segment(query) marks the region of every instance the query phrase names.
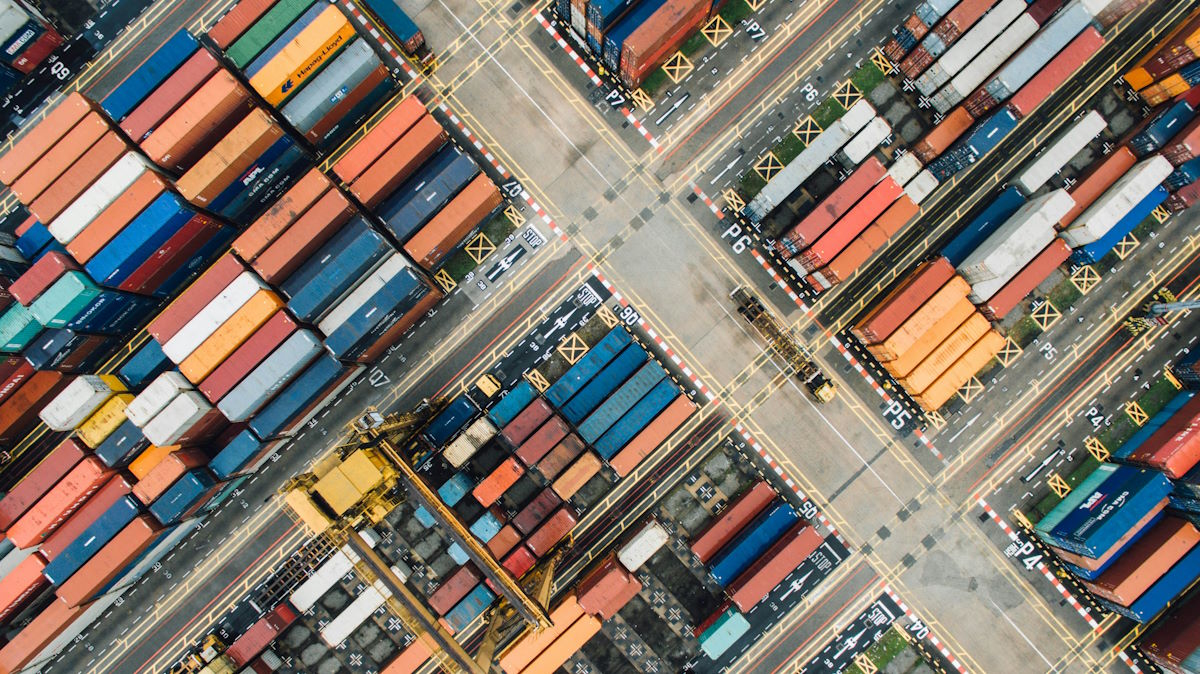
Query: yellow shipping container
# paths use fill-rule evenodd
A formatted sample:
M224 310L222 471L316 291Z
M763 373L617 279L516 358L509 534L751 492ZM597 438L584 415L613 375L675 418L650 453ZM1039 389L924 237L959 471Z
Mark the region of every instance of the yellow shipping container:
M257 73L250 80L251 86L271 105L278 106L298 90L306 79L314 75L324 63L330 60L353 40L356 34L352 25L336 6L331 5L319 15Z
M942 342L901 382L910 393L918 394L924 391L944 372L974 345L991 328L988 321L981 313L974 313L952 334Z
M882 362L883 367L895 378L900 379L906 376L918 365L944 340L963 324L975 310L974 305L965 296L940 318L926 335L894 360Z
M179 445L165 446L150 445L140 453L138 457L133 460L128 467L128 471L139 480L143 479L163 460L173 452L180 449Z
M135 398L132 394L125 393L116 395L110 398L77 429L78 436L82 442L90 448L95 449L126 420L125 413L126 406Z
M925 409L931 411L939 409L948 402L966 382L977 373L998 353L1005 343L1004 337L994 330L990 330L920 395L914 396L914 400Z
M123 381L117 375L99 375L100 380L106 384L114 393L120 393L129 392Z
M1154 81L1152 76L1142 67L1135 67L1124 75L1124 78L1131 88L1135 90L1141 90L1152 85Z
M198 384L214 370L279 310L286 304L273 290L261 289L228 319L179 365L180 371L191 383Z
M876 345L868 346L868 350L881 362L895 359L919 341L926 333L930 332L938 320L971 291L969 284L959 276L955 275L906 320L884 341Z

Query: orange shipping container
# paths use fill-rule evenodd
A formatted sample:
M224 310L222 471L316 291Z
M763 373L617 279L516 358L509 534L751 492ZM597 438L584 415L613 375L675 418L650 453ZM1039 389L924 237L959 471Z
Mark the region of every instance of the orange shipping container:
M589 615L583 615L556 639L523 670L521 674L555 674L568 658L575 654L582 646L600 630L601 622L596 618Z
M588 452L583 454L553 482L553 489L564 501L568 500L594 476L599 472L601 466L600 461L594 453Z
M270 283L283 280L296 270L356 213L356 209L339 190L329 190L293 224L281 233L272 244L255 259L251 265L263 279Z
M924 337L893 360L882 363L883 367L895 378L900 379L907 376L931 353L947 338L951 336L975 311L975 306L966 298L961 298L951 309L943 314ZM967 345L973 344L980 335L976 335Z
M1167 516L1131 546L1107 569L1093 582L1083 582L1094 594L1126 607L1130 606L1155 582L1200 542L1200 532L1190 522L1177 517Z
M39 422L38 412L69 383L70 379L55 371L41 371L35 373L21 384L20 388L0 404L0 441L13 445Z
M404 99L373 127L341 158L333 165L333 173L347 183L352 183L389 148L421 119L428 115L428 111L416 96L410 95Z
M38 553L34 553L29 555L0 580L0 625L4 625L45 587L48 581L41 573L47 564Z
M129 149L121 135L115 132L109 132L104 135L29 206L29 210L43 223L51 222Z
M333 185L322 172L314 168L307 173L231 244L233 249L243 261L251 262L273 242L284 231L320 199Z
M337 6L330 6L305 27L299 34L257 72L249 80L251 87L261 95L269 105L278 106L300 89L307 80L318 72L355 38L357 32Z
M60 600L56 599L47 606L27 625L0 649L0 673L7 674L14 673L22 669L59 635L85 610L87 606L70 607Z
M150 204L169 188L166 183L157 173L147 172L141 176L83 230L66 245L67 251L81 264L86 263L130 222Z
M502 198L498 189L487 176L481 174L474 179L404 245L405 251L427 271L435 271L441 261L467 234L481 223L485 217L501 204Z
M913 398L925 409L931 411L939 409L955 395L961 386L982 369L999 351L1005 343L1004 337L994 330L987 333L929 387L920 395Z
M939 257L920 266L882 300L861 320L851 329L854 336L865 344L875 344L885 339L926 300L938 289L944 285L955 273L954 267L943 257Z
M219 70L139 145L147 156L159 166L182 173L241 121L254 106L248 91L227 71Z
M89 101L78 92L73 92L67 96L39 122L25 133L7 152L0 156L0 183L11 186L18 178L93 109Z
M679 395L675 400L610 460L610 464L621 477L625 477L647 456L673 433L692 415L696 408L695 404L685 395Z
M935 127L919 140L913 150L924 163L929 163L944 152L964 133L973 125L974 119L966 109L960 105L952 111Z
M883 234L889 238L896 234L920 212L920 207L906 194L901 194L899 198L875 221L874 225L880 228Z
M284 134L282 127L275 123L269 114L260 109L254 109L208 152L199 159L177 182L177 189L184 198L197 205L206 206L257 160Z
M973 313L968 319L943 341L905 378L901 382L910 393L918 394L925 390L989 330L991 324L979 313Z
M128 466L128 471L139 480L143 479L164 459L173 452L181 448L178 446L164 446L150 445L139 454Z
M514 484L525 472L523 466L513 457L509 457L496 468L473 489L472 493L482 506L487 507L495 503L506 490Z
M420 636L412 642L384 668L380 674L415 674L426 661L431 657L435 647L426 643L427 633L423 631Z
M11 189L22 203L30 204L76 161L111 129L100 113L92 112L88 114L13 183Z
M541 632L527 631L503 654L499 661L500 668L507 674L519 674L542 652L581 617L583 613L573 593L565 598L549 615L551 626Z
M1068 226L1135 164L1136 158L1127 146L1121 146L1109 156L1094 163L1069 192L1075 202L1075 206L1059 221L1058 228L1063 230Z
M389 196L407 178L445 143L448 134L433 117L426 115L351 184L351 193L368 207L376 206Z
M162 527L150 514L139 516L121 530L75 573L55 591L58 596L69 607L76 607L93 598L109 582L115 579L139 555L154 542Z
M180 364L180 372L196 385L205 378L235 350L251 336L277 311L285 306L285 302L272 290L263 289L259 291L228 319Z
M208 457L202 450L196 449L174 451L165 457L134 485L131 493L144 504L148 505L160 496L184 474L191 469L207 465Z
M96 456L88 456L78 464L6 532L8 537L16 547L24 549L39 543L47 537L111 477L114 471L108 468Z
M879 344L868 346L868 350L880 361L892 360L911 347L933 328L939 319L970 292L970 285L959 276L954 276L907 319L885 340Z

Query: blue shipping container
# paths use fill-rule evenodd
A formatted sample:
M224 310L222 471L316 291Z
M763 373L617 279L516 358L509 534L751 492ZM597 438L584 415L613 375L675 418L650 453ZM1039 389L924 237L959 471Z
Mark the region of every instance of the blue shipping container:
M436 521L430 512L422 506L418 506L415 513L415 519L425 528L429 528L435 525Z
M1080 482L1073 490L1048 513L1036 523L1034 529L1039 538L1046 542L1050 542L1048 536L1059 523L1084 500L1087 494L1099 486L1118 469L1118 465L1106 463L1101 465Z
M621 326L615 327L552 385L545 391L545 396L550 403L560 409L598 372L633 340L630 333Z
M167 41L107 96L101 102L101 106L112 119L119 122L193 54L199 49L199 43L185 30L181 29Z
M1200 158L1190 160L1178 166L1167 178L1164 183L1171 191L1175 191L1192 183L1200 178Z
M799 517L788 503L776 502L773 506L761 513L753 520L731 541L722 548L712 562L709 573L721 587L726 587L755 561L789 529L799 521Z
M161 496L150 505L150 512L164 525L177 523L192 506L196 505L203 496L215 485L216 481L207 468L196 468L191 470L178 480Z
M131 324L137 322L158 306L160 300L120 291L107 290L101 292L84 308L67 323L67 328L97 334L125 336L130 330Z
M250 420L249 427L259 438L270 439L283 434L286 428L294 423L303 411L326 395L329 388L349 369L326 352L320 356L284 388L263 408Z
M595 443L595 449L605 460L609 460L642 430L680 394L679 388L667 377L659 383Z
M423 435L428 442L436 447L441 447L463 428L466 424L479 410L465 392L456 398L439 413L424 431Z
M22 257L29 261L36 261L40 255L52 242L57 243L46 226L39 222L35 222L27 231L16 239L15 246Z
M346 351L346 357L355 360L360 358L380 340L391 329L402 320L407 319L417 302L426 297L430 292L427 286L422 282L405 298L390 308L377 320L372 316L356 315L355 318L370 322L370 330L363 335L355 344Z
M1130 140L1131 148L1141 156L1148 154L1160 148L1195 117L1195 112L1190 104L1186 101L1180 101L1168 106L1152 117L1147 126Z
M1098 558L1158 505L1171 491L1170 481L1162 474L1152 470L1139 470L1128 468L1124 481L1116 473L1091 494L1055 528L1052 535L1057 546L1074 553Z
M428 289L418 278L410 267L398 273L341 324L326 338L326 347L338 358L352 358L356 356L380 334L393 325L428 293ZM364 348L357 353L355 347L364 343Z
M459 632L466 628L469 623L482 614L495 598L495 594L490 591L485 584L480 583L449 611L444 618L448 624L452 634Z
M605 66L612 72L618 72L620 68L621 57L625 40L654 14L665 5L665 0L641 0L637 6L632 9L611 28L603 33L603 57ZM592 6L598 3L589 3L589 13Z
M1141 223L1149 217L1153 210L1159 206L1170 194L1160 185L1135 206L1099 240L1074 250L1072 254L1072 260L1087 263L1096 262L1102 258Z
M119 468L125 466L150 444L141 431L132 421L126 420L95 449L96 456L110 468Z
M478 174L480 168L471 157L462 153L452 145L447 145L421 167L419 171L403 183L381 206L379 213L388 229L399 242L404 243L425 224L456 194Z
M621 18L623 14L640 1L638 0L591 0L587 3L585 18L589 28L595 27L603 34Z
M523 379L507 393L487 412L489 418L497 428L501 428L513 420L536 396L536 391L528 381Z
M160 374L173 367L173 363L163 354L161 346L156 340L149 339L122 365L117 374L130 390L139 390L148 384Z
M590 414L640 367L648 360L649 355L638 343L631 343L582 388L561 410L563 415L570 423L577 425Z
M239 474L262 449L266 445L251 430L247 429L239 433L225 445L209 463L209 467L219 480L226 480Z
M67 580L87 562L91 557L139 514L141 505L134 497L126 495L116 501L90 525L51 562L43 569L43 574L54 586L59 586Z
M453 476L439 487L437 492L441 500L449 507L453 507L466 495L469 490L473 488L474 484L468 475L460 471Z
M1026 199L1018 188L1014 186L1004 190L978 215L941 250L942 254L956 268L989 236L993 233L1025 203Z
M55 369L60 371L74 373L91 372L105 360L110 350L108 343L94 349L81 361L72 364L71 369L63 369L63 363L74 354L76 350L92 339L93 335L86 334L65 328L44 331L23 351L24 358L37 370Z
M1091 581L1095 580L1117 561L1125 551L1156 525L1164 516L1164 512L1159 512L1147 525L1136 531L1107 561L1094 571L1082 568L1066 562L1062 562L1065 567L1080 578Z
M1013 112L1005 108L1000 110L979 124L975 130L965 139L964 146L969 152L970 158L968 163L972 163L979 158L989 153L1010 133L1015 129L1018 121Z
M395 0L365 0L365 4L368 9L398 40L401 47L408 48L412 41L420 36L421 32L415 23L399 6Z
M252 223L258 217L288 189L301 174L311 169L312 165L306 150L300 145L289 139L289 145L281 155L256 175L245 175L242 182L248 186L234 200L218 211L219 215L232 222L244 224Z
M313 322L343 294L353 288L392 249L383 237L369 228L365 220L359 216L340 231L281 285L281 289L289 298L288 306L302 321Z
M90 276L102 285L116 286L124 281L188 221L195 213L179 196L172 193L164 193L127 225L103 248L94 255L84 266Z
M1129 457L1172 416L1188 402L1196 393L1182 390L1174 396L1165 407L1147 421L1139 430L1117 449L1111 453L1110 460L1121 461Z
M490 510L483 513L470 527L470 531L474 535L481 541L486 544L500 532L503 524Z
M578 427L580 436L590 444L595 445L599 438L623 416L655 386L666 377L666 372L657 361L651 360L643 365L637 372L608 398Z
M176 295L196 276L219 254L223 252L238 231L231 227L223 227L184 265L179 268L175 273L166 279L154 293L156 297L168 297Z
M1102 599L1101 603L1114 612L1141 623L1147 623L1164 610L1200 577L1200 546L1195 546L1189 552L1127 608Z
M270 146L249 166L207 204L207 210L214 212L223 213L226 208L250 189L258 177L267 173L270 166L284 155L285 151L293 148L297 144L286 132Z

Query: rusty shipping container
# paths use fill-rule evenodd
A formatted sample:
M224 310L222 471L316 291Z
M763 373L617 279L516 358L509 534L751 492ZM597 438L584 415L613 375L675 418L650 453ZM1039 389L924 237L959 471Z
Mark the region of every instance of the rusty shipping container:
M621 46L620 63L620 75L623 82L632 89L638 87L648 75L662 63L705 21L712 3L707 0L668 0L626 38Z
M112 476L113 472L96 457L87 456L69 472L6 532L13 544L22 549L36 545L44 540L60 526L94 493Z
M734 538L743 527L751 521L771 503L778 496L766 481L759 481L737 497L691 540L690 548L700 562L704 564L711 560L722 547Z
M188 449L173 452L162 459L133 487L132 493L143 505L149 505L174 484L176 480L192 469L207 465L208 458L204 451L199 449Z
M970 285L960 277L954 276L917 309L884 340L876 344L868 345L868 349L876 359L882 362L895 359L919 340L928 332L941 316L950 309L970 292Z
M562 440L566 437L570 430L566 423L558 415L553 415L536 431L525 440L515 452L516 456L527 466L531 467L549 452Z
M426 115L388 149L351 184L350 191L360 202L369 207L377 206L447 141L447 133L432 116Z
M352 183L373 164L398 140L403 136L419 121L428 115L428 111L417 97L410 95L405 98L373 127L344 155L333 165L333 172L346 183Z
M32 127L6 152L0 155L0 183L10 186L32 165L53 147L55 143L93 110L92 104L81 93L73 92L60 101L42 120Z
M166 169L182 174L242 120L254 106L249 93L228 71L219 70L139 144L143 151L153 162Z
M0 501L0 531L6 531L82 460L86 454L86 448L76 440L68 438L64 440L12 487Z
M553 449L537 462L536 469L548 480L552 480L576 458L586 448L582 440L572 432L565 436Z
M498 189L488 176L480 174L435 215L432 219L404 244L405 251L426 270L432 272L436 270L446 255L452 250L493 211L500 206L503 200Z
M42 407L55 397L71 381L60 373L51 371L39 371L24 382L19 389L0 405L0 442L14 445L39 422L38 413Z
M1200 533L1192 523L1178 517L1166 516L1127 549L1094 581L1084 581L1084 585L1096 595L1122 606L1130 606L1164 574L1200 542Z
M932 411L941 408L966 382L983 368L999 351L1005 345L1005 338L993 329L987 333L929 387L921 395L913 397L924 409Z
M530 402L516 417L501 429L501 437L512 447L517 448L529 438L553 413L548 403L543 399L539 397Z
M523 534L529 535L543 522L547 515L556 509L563 502L551 488L546 487L513 517L512 525Z
M332 183L323 173L316 169L312 169L302 177L262 215L233 242L232 247L235 253L245 262L251 262L274 242L276 238L304 214L332 187Z
M551 551L556 544L566 536L577 523L577 519L568 507L562 507L544 521L542 525L526 540L525 544L536 557L541 558Z
M482 506L487 507L496 502L508 488L512 486L525 472L524 468L514 457L509 457L498 466L472 490L472 494Z
M814 242L824 233L885 175L886 170L876 157L871 157L860 166L810 213L805 217L777 242L776 247L783 254L789 257L793 256Z
M145 139L157 126L180 106L217 72L220 66L215 58L204 49L200 49L190 57L120 122L120 126L135 144Z
M736 578L727 590L734 604L743 612L748 612L822 544L823 539L817 531L806 523L801 522L797 524L766 551L745 571Z
M429 604L439 616L443 616L471 590L480 582L480 575L473 565L469 563L460 567L437 587L428 600Z
M954 268L945 258L939 258L920 266L903 282L887 295L883 300L852 328L852 334L864 344L874 344L884 340L955 274Z
M924 163L930 163L944 152L973 125L975 120L963 106L957 106L940 122L914 145L913 150Z
M192 203L205 208L252 165L279 139L283 137L284 131L265 110L256 109L251 112L188 169L176 183L179 194Z
M27 625L12 637L0 650L0 672L18 672L28 664L47 646L66 630L75 619L84 611L85 607L70 607L57 598L48 605Z
M602 562L579 582L577 589L577 601L584 612L604 620L612 618L624 605L641 591L643 585L631 573L620 564L614 553L610 553Z
M314 254L358 212L356 208L339 190L330 189L294 223L282 232L250 265L268 283L281 283L300 267Z
M505 525L486 545L494 557L498 559L502 558L517 545L521 543L522 537L511 525Z

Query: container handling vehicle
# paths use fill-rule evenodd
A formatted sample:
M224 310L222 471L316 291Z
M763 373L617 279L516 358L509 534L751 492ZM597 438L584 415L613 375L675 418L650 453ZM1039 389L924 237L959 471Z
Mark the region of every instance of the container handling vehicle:
M771 311L746 287L740 286L733 291L730 296L736 302L738 313L751 323L775 351L780 356L795 370L796 377L803 383L810 393L818 402L827 403L836 396L836 384L825 375L809 351L797 342L790 330L785 329Z

